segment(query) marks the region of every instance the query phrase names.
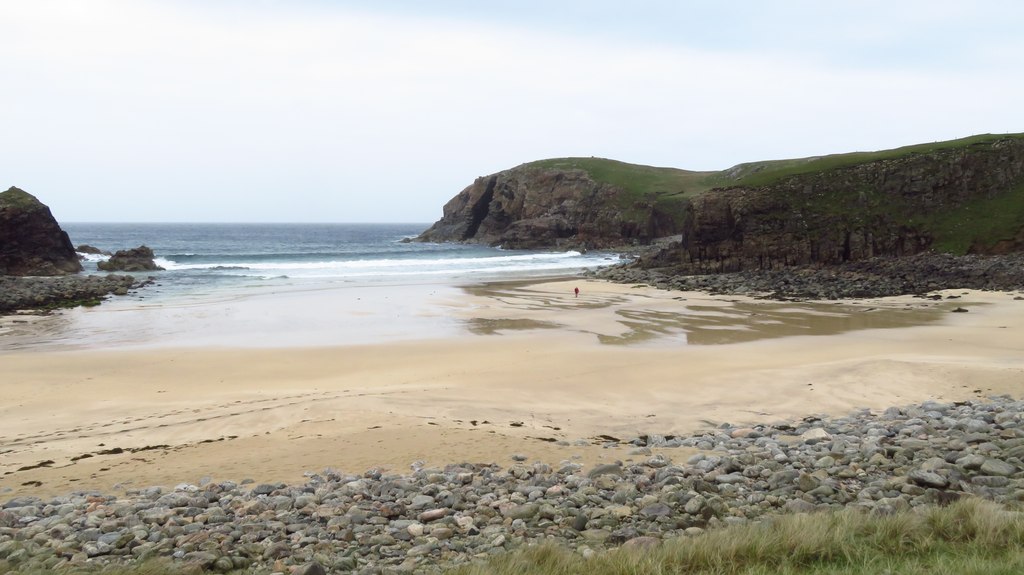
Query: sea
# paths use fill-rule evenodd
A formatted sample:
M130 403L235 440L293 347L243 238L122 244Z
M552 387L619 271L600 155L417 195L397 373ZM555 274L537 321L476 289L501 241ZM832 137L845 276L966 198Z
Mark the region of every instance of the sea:
M98 307L69 309L33 326L33 331L0 338L0 349L45 348L147 347L164 345L241 346L335 345L419 338L432 334L450 335L460 328L436 302L457 298L462 287L483 282L572 276L622 261L617 254L600 252L506 250L494 247L453 243L426 243L409 241L430 226L426 223L367 224L205 223L61 223L75 247L86 244L107 252L147 245L164 271L133 273L139 279L152 278L151 284L126 296L111 297ZM97 263L108 256L83 255L84 274L99 273Z
M512 251L486 246L452 243L425 243L411 241L430 224L216 224L162 223L70 223L62 225L75 246L86 244L108 252L144 245L154 250L156 263L166 270L153 274L165 288L161 293L181 295L250 286L330 282L372 285L402 283L443 282L462 282L570 274L615 263L619 257L610 253L567 251ZM85 255L86 273L97 272L96 263L107 256Z

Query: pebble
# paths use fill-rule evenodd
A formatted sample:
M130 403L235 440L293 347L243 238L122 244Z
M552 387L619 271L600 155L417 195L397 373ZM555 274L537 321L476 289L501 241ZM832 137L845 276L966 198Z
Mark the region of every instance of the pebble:
M886 513L945 502L969 494L1000 502L1017 502L1024 493L1024 402L1001 396L978 401L950 403L929 402L874 412L862 409L843 417L818 417L746 427L725 426L684 436L668 433L652 437L668 438L656 456L644 451L641 461L597 465L588 471L575 462L556 466L520 461L504 469L496 464L461 463L433 469L417 464L409 474L392 474L377 470L355 475L333 470L308 474L305 485L201 480L166 488L131 489L118 496L84 491L48 499L20 496L0 502L0 572L47 572L55 566L103 568L151 558L167 558L186 568L209 572L288 573L436 573L524 545L554 541L584 556L618 545L648 547L674 537L692 537L723 526L761 520L780 513L804 513L848 507ZM705 452L672 461L670 445L704 448ZM626 443L646 443L644 437Z

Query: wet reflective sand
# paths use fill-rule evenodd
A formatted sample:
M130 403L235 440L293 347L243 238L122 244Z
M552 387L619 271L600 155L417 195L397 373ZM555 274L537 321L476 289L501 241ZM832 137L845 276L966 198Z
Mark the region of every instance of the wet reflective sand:
M463 320L467 328L473 334L488 335L543 329L567 329L594 335L600 343L611 345L711 345L737 343L792 336L833 335L859 330L899 328L923 325L938 321L959 305L957 300L916 300L912 303L890 304L871 302L778 302L679 292L657 292L648 288L636 289L634 293L586 293L578 297L564 289L551 289L541 284L522 282L504 282L464 287L467 293L483 302L491 301L495 305L479 304L469 314L478 316ZM606 324L595 327L576 324L574 311L605 309ZM495 308L502 310L504 317L483 317Z

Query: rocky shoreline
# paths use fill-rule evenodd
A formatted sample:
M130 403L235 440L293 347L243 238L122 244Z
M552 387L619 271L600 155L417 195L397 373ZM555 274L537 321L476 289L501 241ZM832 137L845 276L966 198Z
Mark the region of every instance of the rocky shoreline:
M98 305L107 295L125 295L131 290L147 285L151 280L137 282L133 276L113 274L106 275L77 275L46 277L38 276L28 277L0 276L0 314L28 310L45 311L59 308L76 307L80 305Z
M798 421L767 423L750 427L729 425L683 437L653 435L632 439L631 460L584 469L571 461L554 468L513 455L510 465L467 463L397 475L373 469L359 475L327 470L298 485L202 481L168 488L154 487L113 495L83 492L48 500L19 496L0 505L0 567L14 572L117 564L158 557L216 572L240 569L250 573L343 571L367 574L436 572L531 543L554 541L585 557L609 547L655 545L664 538L695 536L708 529L758 520L776 514L852 507L883 514L925 505L941 505L968 495L1005 503L1024 499L1024 402L1002 396L984 400L948 403L934 401L875 413L864 409L843 417L810 416ZM701 452L676 460L650 451L654 447L693 447Z
M662 289L705 292L720 295L745 295L778 300L826 300L913 295L948 289L970 289L1004 291L1024 290L1024 253L1001 255L973 255L957 256L935 253L924 253L913 256L873 258L839 265L789 267L770 270L749 270L731 273L702 275L684 275L672 268L657 268L645 269L633 263L602 269L594 273L595 277L622 283L646 284Z

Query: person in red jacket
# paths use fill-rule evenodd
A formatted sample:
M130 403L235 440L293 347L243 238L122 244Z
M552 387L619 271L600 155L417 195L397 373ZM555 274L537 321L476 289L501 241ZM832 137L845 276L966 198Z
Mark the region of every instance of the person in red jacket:
M575 287L574 290L575 297L578 297L580 291L578 287Z

